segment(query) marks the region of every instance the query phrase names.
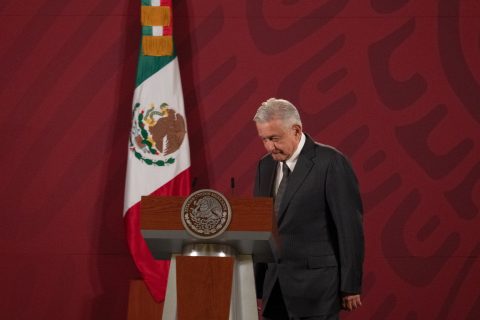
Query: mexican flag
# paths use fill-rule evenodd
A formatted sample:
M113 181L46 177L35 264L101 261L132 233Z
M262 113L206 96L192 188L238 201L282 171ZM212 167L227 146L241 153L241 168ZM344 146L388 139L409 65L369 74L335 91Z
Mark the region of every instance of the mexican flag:
M132 106L132 126L129 141L128 160L125 191L124 215L130 252L149 290L156 301L163 301L165 296L169 265L169 261L155 260L146 246L140 231L140 200L143 195L188 195L190 191L190 176L189 172L190 162L189 147L182 89L177 56L173 45L172 28L171 1L160 0L141 0L142 38L137 70L136 85Z

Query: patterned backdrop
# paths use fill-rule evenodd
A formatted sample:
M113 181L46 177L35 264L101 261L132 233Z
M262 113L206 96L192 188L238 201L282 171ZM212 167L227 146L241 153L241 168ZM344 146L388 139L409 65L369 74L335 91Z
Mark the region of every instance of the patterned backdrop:
M366 250L363 308L353 314L344 314L345 319L480 319L480 155L480 1L471 0L410 1L406 0L238 1L196 1L174 0L174 27L185 97L192 162L192 174L197 180L196 188L210 187L231 195L230 178L235 177L235 195L250 196L257 159L264 153L251 119L259 103L272 96L289 99L301 110L305 131L321 142L334 145L350 157L359 178L365 206ZM126 248L122 214L124 181L134 79L140 37L139 0L33 0L25 1L1 0L0 9L1 178L0 269L1 276L0 309L1 319L126 319L129 280L139 276Z

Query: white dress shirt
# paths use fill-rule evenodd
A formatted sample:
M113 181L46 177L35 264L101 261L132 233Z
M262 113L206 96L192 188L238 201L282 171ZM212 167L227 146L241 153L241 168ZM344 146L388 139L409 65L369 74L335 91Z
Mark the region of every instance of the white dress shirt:
M285 161L286 164L290 170L292 173L296 165L298 158L299 155L305 143L306 139L306 138L303 132L302 132L300 141L299 142L296 149L290 158ZM278 160L276 177L275 184L275 195L276 195L279 185L283 176L282 166L282 162Z

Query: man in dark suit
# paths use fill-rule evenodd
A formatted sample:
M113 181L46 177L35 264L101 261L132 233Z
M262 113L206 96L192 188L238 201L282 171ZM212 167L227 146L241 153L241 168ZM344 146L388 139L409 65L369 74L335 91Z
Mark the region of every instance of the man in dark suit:
M273 196L277 226L273 248L275 263L255 264L255 274L258 298L262 299L264 319L338 319L340 308L350 311L362 306L360 298L364 249L364 240L362 222L362 206L356 178L348 160L338 151L331 147L317 143L302 131L302 124L297 110L289 101L272 98L261 104L254 118L259 136L268 152L258 163L254 194L258 196Z

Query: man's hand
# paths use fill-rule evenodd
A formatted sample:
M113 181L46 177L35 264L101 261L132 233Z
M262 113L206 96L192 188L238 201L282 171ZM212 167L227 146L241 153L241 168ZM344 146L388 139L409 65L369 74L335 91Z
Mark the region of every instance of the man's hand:
M259 319L262 319L262 299L257 299L257 311Z
M362 306L361 299L360 295L358 294L350 295L352 294L343 294L342 301L342 308L347 311L352 311Z

